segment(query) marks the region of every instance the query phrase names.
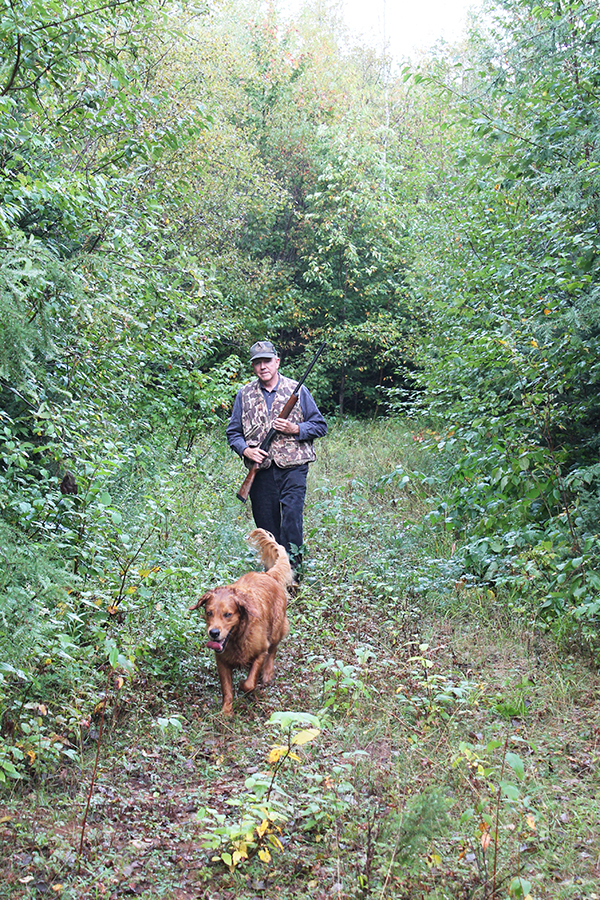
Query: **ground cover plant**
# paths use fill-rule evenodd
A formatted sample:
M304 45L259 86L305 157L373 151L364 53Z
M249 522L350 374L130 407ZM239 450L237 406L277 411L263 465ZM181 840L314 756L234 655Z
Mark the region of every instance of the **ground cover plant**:
M2 735L6 780L2 786L2 897L267 897L591 898L598 896L598 677L589 659L541 628L534 609L515 610L502 592L445 578L431 560L452 560L453 540L430 527L426 514L444 498L438 458L423 451L418 432L392 421L367 424L344 422L334 426L311 473L307 519L307 566L301 588L290 604L291 635L281 647L275 685L253 698L238 697L232 722L221 720L217 674L199 622L187 609L196 591L239 575L253 560L242 539L250 528L249 512L234 497L241 472L216 435L206 435L193 454L155 454L151 476L105 486L130 533L149 497L162 525L115 554L116 575L111 597L121 597L115 612L108 603L29 598L27 635L23 624L13 645L3 628ZM158 478L161 502L149 488Z

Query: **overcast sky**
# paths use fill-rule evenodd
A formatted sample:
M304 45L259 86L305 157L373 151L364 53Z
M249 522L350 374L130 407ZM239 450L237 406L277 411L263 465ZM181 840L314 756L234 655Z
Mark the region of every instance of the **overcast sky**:
M383 39L384 30L392 52L397 56L409 55L414 50L426 49L438 39L442 37L449 41L459 38L465 23L467 10L474 0L362 0L344 0L343 4L347 24L351 29L359 32L365 36Z
M343 10L346 23L350 29L375 46L383 49L384 37L393 55L397 57L408 56L419 50L428 49L439 37L451 42L460 37L466 20L466 13L475 0L336 0ZM302 0L283 0L283 5L295 11L302 5Z

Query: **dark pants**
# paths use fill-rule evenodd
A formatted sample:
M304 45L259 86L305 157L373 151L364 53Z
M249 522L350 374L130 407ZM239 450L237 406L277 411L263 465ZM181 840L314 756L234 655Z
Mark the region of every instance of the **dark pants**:
M292 544L300 548L303 542L303 509L305 500L308 463L287 468L279 468L273 464L267 469L259 470L250 491L253 516L256 526L271 532L277 541L284 546L290 556L292 567L297 568L301 561L301 553L292 550Z

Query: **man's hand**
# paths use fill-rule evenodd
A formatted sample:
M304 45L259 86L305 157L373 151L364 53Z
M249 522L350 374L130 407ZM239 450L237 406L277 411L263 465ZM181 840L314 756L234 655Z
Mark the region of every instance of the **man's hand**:
M299 424L291 422L288 418L277 418L273 421L272 425L275 430L281 433L291 435L299 435Z
M244 457L248 459L252 462L260 465L266 458L268 455L268 453L258 447L246 447L243 452Z

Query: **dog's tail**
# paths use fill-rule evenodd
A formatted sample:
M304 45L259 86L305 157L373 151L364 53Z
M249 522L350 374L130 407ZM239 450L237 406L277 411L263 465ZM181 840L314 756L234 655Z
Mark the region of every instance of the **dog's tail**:
M288 555L284 547L277 543L272 534L263 529L259 528L251 532L248 537L248 542L259 551L261 559L267 573L284 587L293 584L293 575Z

